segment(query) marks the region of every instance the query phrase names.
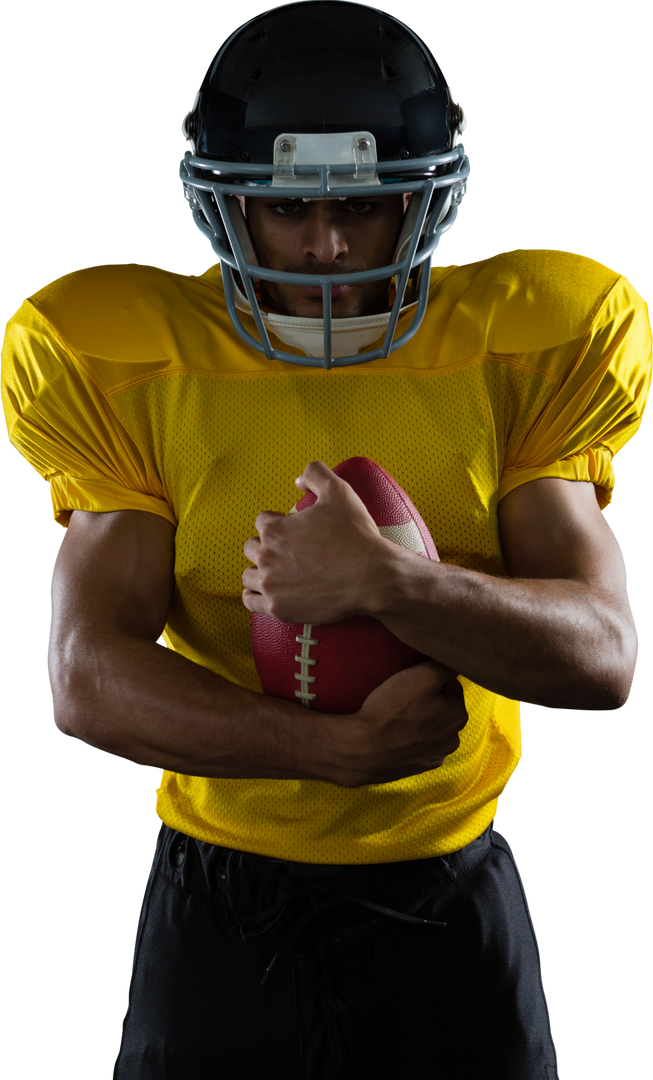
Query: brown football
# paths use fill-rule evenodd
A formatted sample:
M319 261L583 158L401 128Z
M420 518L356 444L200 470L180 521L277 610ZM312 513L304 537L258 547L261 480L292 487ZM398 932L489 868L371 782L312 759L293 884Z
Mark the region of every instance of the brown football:
M301 702L308 708L343 714L355 713L372 690L398 671L424 661L427 657L399 640L378 620L367 616L355 617L335 623L322 625L286 623L268 616L254 613L252 617L252 641L255 663L263 691L267 694ZM350 485L366 506L382 535L426 558L438 561L438 554L427 527L415 506L394 478L376 462L363 457L353 457L337 465L333 471ZM301 512L317 501L314 494L306 492L291 512Z

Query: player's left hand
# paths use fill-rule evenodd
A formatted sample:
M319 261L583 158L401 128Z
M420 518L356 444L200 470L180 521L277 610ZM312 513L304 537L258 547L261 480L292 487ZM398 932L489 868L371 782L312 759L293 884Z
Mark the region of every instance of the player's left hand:
M243 603L250 611L268 615L286 622L308 622L319 625L339 621L354 615L369 614L374 607L374 597L383 578L389 548L397 547L382 537L372 517L354 490L321 461L309 463L295 482L300 490L315 493L317 502L298 513L286 515L268 510L257 515L255 525L260 537L248 539L244 547L245 554L255 565L243 572Z

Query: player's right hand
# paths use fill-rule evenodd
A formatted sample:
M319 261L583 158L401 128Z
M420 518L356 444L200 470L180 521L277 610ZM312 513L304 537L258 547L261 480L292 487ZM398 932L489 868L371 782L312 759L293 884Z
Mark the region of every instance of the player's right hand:
M468 720L462 688L453 671L434 660L401 671L380 685L367 697L360 710L351 716L341 717L344 755L338 782L348 787L390 782L438 768L460 746L459 733Z

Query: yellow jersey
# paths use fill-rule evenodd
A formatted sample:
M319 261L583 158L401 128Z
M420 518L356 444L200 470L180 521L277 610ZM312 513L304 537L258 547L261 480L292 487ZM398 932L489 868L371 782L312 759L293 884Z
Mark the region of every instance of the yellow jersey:
M523 482L549 476L593 482L602 507L609 503L614 482L611 458L640 425L649 377L650 335L645 303L624 278L593 261L570 254L540 250L510 252L471 265L434 269L425 321L412 341L386 359L328 371L268 360L241 342L227 315L218 266L197 278L137 265L99 267L68 275L27 300L9 324L3 355L3 395L11 441L51 485L55 517L65 525L74 509L98 512L133 509L159 514L176 526L175 594L164 636L168 647L243 687L261 691L252 655L249 613L241 603L243 546L261 509L289 511L298 497L293 481L308 461L319 458L331 466L356 455L374 459L396 479L419 509L443 561L494 575L505 575L497 522L498 502ZM265 855L315 863L381 863L444 855L475 839L494 817L496 801L520 757L519 705L461 677L469 716L458 750L438 769L390 783L349 789L318 780L214 779L163 772L157 810L165 824L204 841Z

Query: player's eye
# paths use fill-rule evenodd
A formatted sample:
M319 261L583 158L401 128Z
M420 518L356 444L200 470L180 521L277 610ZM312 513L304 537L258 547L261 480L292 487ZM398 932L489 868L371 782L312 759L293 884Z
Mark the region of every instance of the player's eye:
M290 217L294 215L296 211L303 210L303 203L294 202L275 203L270 206L270 210L281 217ZM372 203L360 202L349 200L344 203L343 210L351 211L355 214L367 214L372 208Z
M294 214L299 208L299 207L296 201L286 201L278 204L274 204L271 208L274 212L282 216L286 216Z

